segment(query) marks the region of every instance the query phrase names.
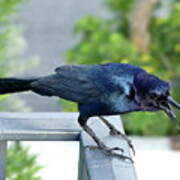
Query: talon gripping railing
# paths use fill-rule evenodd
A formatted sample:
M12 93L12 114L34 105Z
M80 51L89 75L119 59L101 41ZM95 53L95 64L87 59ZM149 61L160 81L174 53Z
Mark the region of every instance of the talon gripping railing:
M80 141L79 169L78 180L137 180L135 171L134 164L129 161L125 161L117 158L113 158L105 155L99 150L90 150L84 146L91 145L96 145L93 141L78 125L77 121L78 113L0 113L0 180L6 180L6 161L7 141L74 141ZM116 146L123 148L125 151L125 155L130 156L129 148L126 142L118 136L115 137L109 136L108 129L96 118L91 118L88 123L94 129L97 134L107 145L111 147ZM119 116L110 116L106 117L113 125L123 132L123 128Z

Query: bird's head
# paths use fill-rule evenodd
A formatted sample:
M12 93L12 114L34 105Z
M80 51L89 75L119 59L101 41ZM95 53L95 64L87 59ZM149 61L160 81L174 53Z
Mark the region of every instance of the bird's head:
M170 87L169 83L159 79L159 78L153 75L146 73L143 72L136 75L134 82L136 93L135 98L136 100L139 104L143 111L156 111L161 110L163 111L175 122L176 117L174 113L171 108L171 106L173 106L180 110L180 106L170 95Z

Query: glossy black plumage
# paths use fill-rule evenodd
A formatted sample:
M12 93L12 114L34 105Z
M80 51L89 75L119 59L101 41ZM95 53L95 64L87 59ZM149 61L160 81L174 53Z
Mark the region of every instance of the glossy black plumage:
M56 69L56 74L41 78L37 81L36 81L31 84L32 90L39 93L39 94L51 96L57 96L79 103L81 106L84 105L92 107L93 105L97 107L97 103L100 106L111 106L114 102L113 97L117 97L124 96L124 98L130 96L131 90L131 86L133 83L133 79L136 74L140 72L144 72L144 70L134 66L124 64L110 63L112 64L98 65L79 65L63 66ZM107 112L107 115L114 112ZM121 112L119 109L117 113Z

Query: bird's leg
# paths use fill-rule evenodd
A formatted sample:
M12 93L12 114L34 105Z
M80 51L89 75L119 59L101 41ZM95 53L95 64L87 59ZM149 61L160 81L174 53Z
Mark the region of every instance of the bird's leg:
M109 124L109 120L108 122L104 117L100 116L99 117L109 129L110 131L110 135L116 136L114 135L119 135L127 142L133 153L135 156L135 150L131 141L126 135L122 133L118 130L110 123Z
M131 161L132 162L134 161L129 157L115 152L113 152L118 150L121 151L123 154L124 150L122 148L116 147L110 148L105 145L96 135L92 129L87 125L86 124L83 128L92 138L97 144L99 146L87 146L87 148L92 149L100 149L103 153L108 155L110 156L114 156L119 158L122 159L126 160L127 159Z
M120 150L123 154L124 150L123 149L118 147L110 148L105 145L96 135L92 129L88 126L84 120L85 120L84 118L81 120L82 117L80 116L78 120L81 126L86 133L88 133L92 139L96 142L98 146L87 146L87 148L92 149L100 149L103 153L108 155L110 156L114 156L124 160L127 159L131 161L132 163L133 161L130 157L114 152L115 151Z
M107 146L99 139L91 128L87 125L86 124L83 128L93 139L97 144L99 146L92 146L89 148L94 149L98 149L96 148L101 149L109 149L111 148L107 148ZM121 150L119 151L124 152L124 150L120 148L116 147L111 149L112 150Z

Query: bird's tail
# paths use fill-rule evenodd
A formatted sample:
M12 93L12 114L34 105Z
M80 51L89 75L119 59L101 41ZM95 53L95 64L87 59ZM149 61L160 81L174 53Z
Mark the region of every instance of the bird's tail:
M30 79L28 79L12 78L0 78L0 94L13 93L25 91L31 90L31 83L39 79L34 78Z

